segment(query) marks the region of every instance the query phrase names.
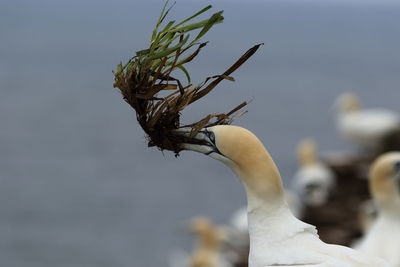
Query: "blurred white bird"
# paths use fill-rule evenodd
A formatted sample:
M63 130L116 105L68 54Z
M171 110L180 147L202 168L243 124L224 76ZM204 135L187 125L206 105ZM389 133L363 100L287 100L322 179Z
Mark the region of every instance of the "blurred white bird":
M244 206L235 211L232 216L230 222L231 220L231 224L237 231L244 232L248 232L248 227L247 212L247 208L248 207Z
M369 231L359 243L356 248L361 251L370 255L382 257L394 267L400 267L400 152L391 152L382 155L375 160L371 167L369 179L370 186L370 190L373 196L374 201L378 209L378 216L371 227Z
M360 103L357 97L354 94L346 93L339 96L336 102L339 109L337 116L337 125L339 131L345 139L362 147L368 149L379 149L379 146L383 138L392 132L399 129L400 125L400 118L399 114L387 109L361 109Z
M331 169L319 160L317 154L317 146L315 142L309 139L301 141L297 148L297 154L299 165L299 169L295 174L292 181L292 186L294 193L298 195L304 206L320 206L326 203L333 192L336 184L336 179L334 174Z
M204 144L182 144L184 149L196 151L208 155L213 158L221 161L233 170L242 182L247 194L250 244L249 267L286 266L320 266L342 267L359 266L388 266L385 262L377 258L364 255L354 250L342 246L326 244L319 239L315 227L298 220L291 212L285 200L283 187L279 172L272 158L257 137L249 131L240 127L223 125L211 127L203 130L193 137ZM181 134L188 135L190 131L180 130Z
M240 208L234 212L230 220L230 233L231 238L229 238L232 247L234 247L238 250L248 250L250 240L249 239L248 227L247 212L247 207L243 206L245 207Z
M191 229L197 236L197 242L194 249L190 255L183 251L177 250L172 253L170 257L170 266L173 267L231 267L231 264L224 258L220 252L220 247L222 239L219 229L208 219L204 217L198 217L193 219L191 223Z

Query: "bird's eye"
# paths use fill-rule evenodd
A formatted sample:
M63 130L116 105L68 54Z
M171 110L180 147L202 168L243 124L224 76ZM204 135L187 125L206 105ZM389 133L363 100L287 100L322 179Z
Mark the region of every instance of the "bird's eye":
M205 129L204 132L212 143L215 145L215 134L211 131L207 131L209 130Z
M223 155L219 150L215 142L216 141L214 132L210 131L206 129L203 129L205 130L201 132L203 133L207 136L208 140L209 141L207 141L210 147L212 147L212 150L205 155L207 155L211 156L211 153L217 153L221 155Z

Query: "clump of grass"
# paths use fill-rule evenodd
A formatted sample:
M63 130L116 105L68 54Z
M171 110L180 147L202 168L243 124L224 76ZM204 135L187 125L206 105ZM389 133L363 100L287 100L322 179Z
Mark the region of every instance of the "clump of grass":
M208 77L200 84L193 86L190 75L184 65L195 59L203 47L207 46L207 42L200 42L201 38L215 25L223 22L222 10L213 14L209 18L195 22L193 20L210 9L211 4L181 22L171 21L164 23L167 16L173 6L168 7L168 0L162 10L152 34L149 48L139 51L125 64L120 63L114 72L115 80L113 86L120 89L124 99L136 112L137 119L147 136L149 146L156 146L160 149L174 151L177 155L181 151L180 144L184 142L194 142L191 137L184 137L174 134L173 130L184 127L190 127L192 137L202 128L222 124L230 124L234 117L241 114L240 110L249 103L243 102L227 113L217 114L210 114L195 123L182 125L180 121L181 112L188 106L208 94L224 79L235 81L230 75L255 53L261 44L255 45L244 54L229 68L223 74ZM178 79L171 75L176 71L182 71L187 79L185 85ZM191 38L192 32L198 32L195 36Z

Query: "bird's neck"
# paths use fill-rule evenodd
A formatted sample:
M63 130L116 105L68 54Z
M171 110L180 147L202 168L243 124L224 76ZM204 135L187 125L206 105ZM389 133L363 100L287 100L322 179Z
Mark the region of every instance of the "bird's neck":
M265 159L260 161L258 165L248 169L236 169L235 172L241 179L246 191L247 199L248 223L251 244L252 242L254 248L258 242L264 242L267 240L275 240L283 238L287 235L287 231L282 226L283 224L296 225L300 221L291 213L284 196L284 190L279 172L268 152ZM294 230L296 227L292 227Z
M249 157L249 161L241 165L230 166L243 183L247 194L248 207L252 209L261 207L268 210L273 210L277 207L280 207L284 201L284 191L282 182L279 171L277 167L268 152L266 150L256 156L258 157Z
M316 164L317 164L316 149L314 145L313 144L305 143L303 145L302 143L300 147L298 150L298 160L300 164L300 166L305 167L312 166Z
M400 194L397 183L392 182L395 178L385 179L385 174L379 173L383 171L380 169L373 169L373 173L371 173L372 180L370 182L370 190L381 214L388 214L384 216L400 216Z
M297 219L291 212L285 199L284 190L278 169L267 151L265 154L259 154L257 161L252 156L253 162L252 168L241 168L237 166L233 168L235 172L240 178L245 188L247 197L248 225L250 240L250 246L253 251L257 248L261 248L269 244L284 240L302 231L306 228L313 227ZM250 162L245 165L250 167Z
M281 191L279 190L268 190L270 194L262 194L266 192L260 188L252 188L245 184L245 188L247 197L247 202L248 212L254 211L262 211L265 213L274 213L282 207L282 205L285 205L285 201L283 195L284 194L276 193Z

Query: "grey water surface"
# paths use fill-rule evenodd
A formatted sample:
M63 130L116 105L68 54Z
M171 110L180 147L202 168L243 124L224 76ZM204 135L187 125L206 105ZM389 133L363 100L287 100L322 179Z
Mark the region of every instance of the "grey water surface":
M116 89L112 88L113 78L111 71L119 61L128 59L134 51L145 48L163 1L101 1L1 0L0 5L0 267L95 267L166 266L169 252L177 248L190 248L192 238L183 230L184 222L196 215L207 215L219 223L227 222L233 211L246 203L244 193L240 183L226 167L200 154L185 152L177 159L170 153L147 148L143 133L136 122L133 110L124 102ZM206 37L210 42L196 62L189 66L194 80L200 82L204 77L222 72L247 49L260 41L266 44L234 75L236 82L225 82L207 98L186 111L184 121L191 122L210 112L224 112L244 100L254 100L248 107L249 112L234 123L253 130L262 140L276 161L287 184L296 169L295 146L303 138L314 137L323 151L350 149L335 133L333 102L337 95L346 91L356 91L366 107L386 107L400 112L400 7L395 4L380 5L376 4L295 3L211 1L217 10L224 9L225 22L215 27ZM177 1L170 18L183 18L206 5L205 1Z

